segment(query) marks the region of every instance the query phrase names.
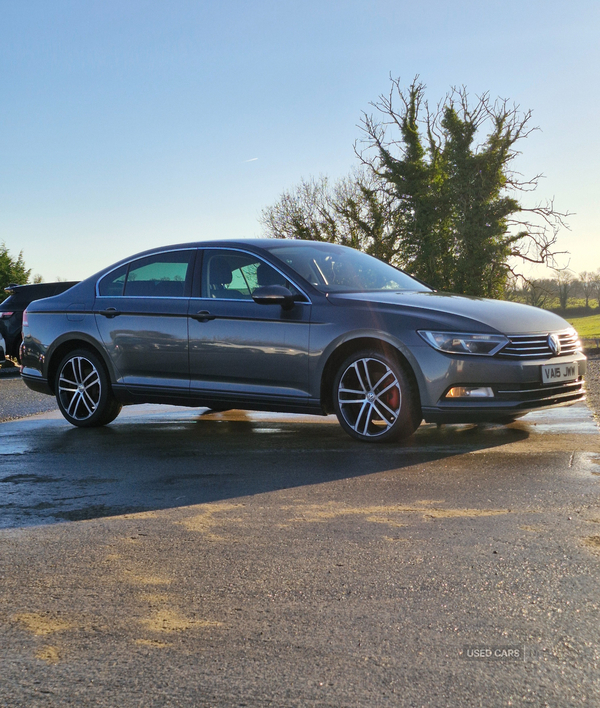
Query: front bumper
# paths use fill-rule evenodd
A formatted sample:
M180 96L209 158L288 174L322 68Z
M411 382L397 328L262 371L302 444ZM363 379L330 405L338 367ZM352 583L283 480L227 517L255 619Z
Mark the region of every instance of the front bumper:
M456 423L492 422L522 415L533 410L573 404L585 400L585 376L587 368L587 358L579 352L568 357L525 361L516 359L485 357L460 358L422 350L419 361L425 381L421 402L423 417L427 422ZM575 381L543 383L541 371L543 366L567 362L577 363L579 376ZM456 386L479 387L490 387L494 394L493 398L472 399L444 398L449 389Z
M545 408L567 406L585 400L585 390L583 376L576 381L557 385L536 385L533 389L531 384L516 389L514 385L508 387L492 387L494 391L494 399L481 401L474 405L472 401L463 401L441 402L437 407L423 407L423 417L427 422L444 423L465 423L492 422L523 415L528 412Z

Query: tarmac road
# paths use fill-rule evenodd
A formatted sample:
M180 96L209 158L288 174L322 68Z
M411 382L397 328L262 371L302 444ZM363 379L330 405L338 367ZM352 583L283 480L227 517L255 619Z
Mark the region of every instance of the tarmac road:
M147 406L127 408L109 428L77 431L53 412L0 425L0 694L1 706L365 706L600 706L600 505L600 434L588 408L581 406L531 415L510 426L422 426L410 442L392 446L370 446L350 441L332 419L234 412L201 416L194 410Z
M25 386L20 377L19 368L12 366L6 369L3 365L0 369L0 423L10 420L14 420L50 410L59 410L54 397L34 392Z

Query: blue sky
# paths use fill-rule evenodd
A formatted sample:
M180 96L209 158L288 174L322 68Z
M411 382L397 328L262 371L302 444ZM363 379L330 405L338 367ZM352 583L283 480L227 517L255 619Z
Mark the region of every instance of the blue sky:
M153 246L184 241L260 235L259 212L302 178L316 175L344 176L355 164L353 146L362 112L388 88L390 74L407 84L419 73L434 104L454 85L465 85L474 96L486 91L534 110L533 123L542 128L525 141L516 167L527 176L542 172L546 176L532 200L555 197L555 207L575 213L560 245L571 252L571 268L576 272L600 268L600 205L597 197L600 27L600 4L594 1L510 0L503 2L433 0L427 3L382 0L317 2L149 0L0 0L0 238L14 255L23 249L26 264L46 279L80 279L125 256Z

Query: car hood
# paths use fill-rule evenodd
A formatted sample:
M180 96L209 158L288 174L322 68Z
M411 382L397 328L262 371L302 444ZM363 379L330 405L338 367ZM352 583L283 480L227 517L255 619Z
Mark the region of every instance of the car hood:
M549 311L518 303L437 292L401 292L392 291L373 293L366 292L356 293L342 293L330 294L328 299L333 305L343 306L360 302L368 306L394 306L404 310L422 311L430 311L434 313L443 313L469 319L486 325L501 333L510 335L553 332L569 329L571 325L559 316Z

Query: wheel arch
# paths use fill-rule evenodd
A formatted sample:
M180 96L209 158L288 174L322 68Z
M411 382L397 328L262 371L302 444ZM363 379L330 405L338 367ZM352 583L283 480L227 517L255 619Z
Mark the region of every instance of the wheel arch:
M46 377L49 387L55 395L55 380L57 371L61 361L70 352L79 349L85 349L98 356L104 367L110 382L114 383L115 379L114 372L105 352L92 340L82 333L81 336L71 337L57 341L47 356L47 364Z
M420 406L421 402L418 378L415 367L408 357L396 344L376 336L362 335L344 341L338 344L329 355L322 372L320 390L321 404L324 412L328 414L334 412L333 397L333 385L336 373L344 360L354 352L366 349L374 349L384 355L395 358L406 373L413 390L415 402Z

